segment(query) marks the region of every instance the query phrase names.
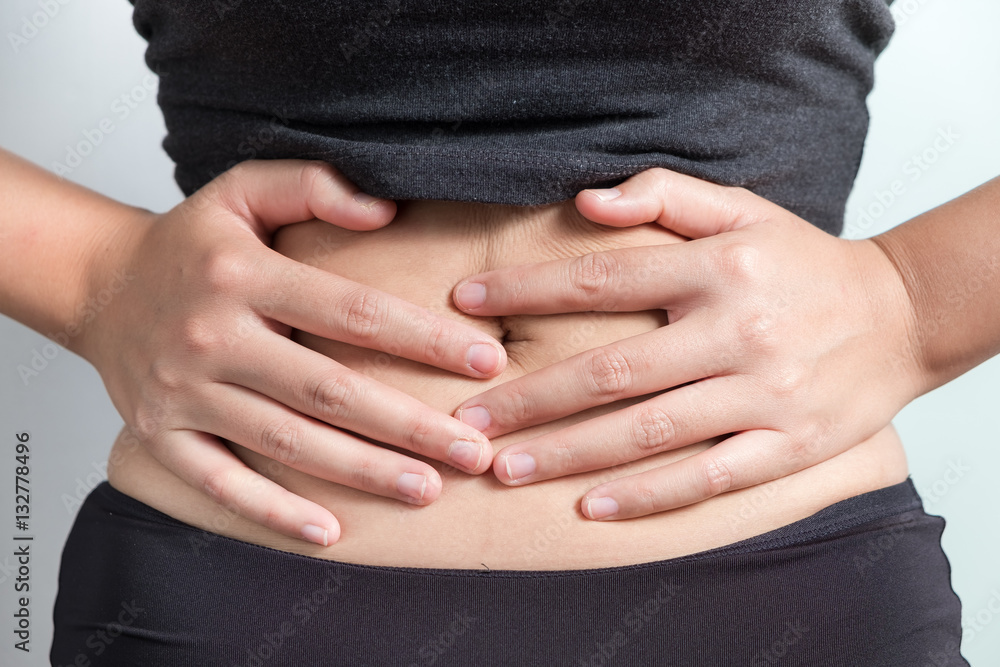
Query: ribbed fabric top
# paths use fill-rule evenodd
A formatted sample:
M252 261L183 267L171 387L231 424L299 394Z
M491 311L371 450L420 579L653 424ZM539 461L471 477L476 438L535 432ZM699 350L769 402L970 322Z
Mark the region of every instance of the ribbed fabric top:
M159 99L169 133L163 144L176 163L176 180L187 195L240 160L296 157L327 160L369 194L395 199L437 199L532 205L567 199L586 187L607 187L652 166L662 166L724 184L744 186L836 235L842 230L844 205L858 169L868 122L866 99L873 83L873 62L888 40L894 26L886 0L635 0L559 0L555 2L472 0L456 4L426 0L348 1L314 0L133 0L135 26L148 41L147 62L161 77Z

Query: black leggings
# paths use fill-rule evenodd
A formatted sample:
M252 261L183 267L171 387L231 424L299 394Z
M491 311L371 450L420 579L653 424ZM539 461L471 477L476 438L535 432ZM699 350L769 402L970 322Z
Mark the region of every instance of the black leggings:
M841 501L804 520L740 543L684 557L630 566L564 571L451 570L345 564L292 554L208 533L175 520L101 483L81 508L62 557L51 658L54 665L206 666L523 665L559 666L636 665L676 666L759 665L940 667L969 664L960 656L960 602L950 586L950 567L939 543L945 521L926 514L911 481Z

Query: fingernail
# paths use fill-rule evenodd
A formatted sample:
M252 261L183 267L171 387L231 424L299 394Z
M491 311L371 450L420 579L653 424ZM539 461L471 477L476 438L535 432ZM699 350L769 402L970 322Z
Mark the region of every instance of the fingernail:
M467 470L475 470L480 466L483 455L483 447L478 443L466 440L456 440L450 446L448 452L448 457L459 466Z
M619 507L617 503L613 498L607 497L599 497L587 500L587 513L590 518L596 520L605 518L614 515L619 511Z
M467 353L467 363L475 370L481 373L487 374L495 371L500 362L500 354L496 347L491 344L472 344Z
M483 431L491 425L491 419L489 411L484 406L473 406L468 408L459 409L457 413L457 418L464 423L479 431Z
M353 199L363 207L370 208L382 200L362 192L358 192L353 195Z
M519 453L505 456L504 461L508 477L512 481L516 481L525 477L535 472L536 468L536 463L534 459L531 455L524 453Z
M325 547L328 546L328 530L312 524L307 524L302 529L301 533L303 538L311 542Z
M484 284L472 282L473 283L466 283L457 288L455 295L455 299L458 306L465 309L474 309L482 306L485 301L486 295L486 288Z
M423 475L411 473L402 473L397 481L397 489L404 495L417 500L422 500L427 487L427 478Z
M618 197L623 193L618 188L612 188L610 189L591 189L587 191L592 193L602 201L609 201Z

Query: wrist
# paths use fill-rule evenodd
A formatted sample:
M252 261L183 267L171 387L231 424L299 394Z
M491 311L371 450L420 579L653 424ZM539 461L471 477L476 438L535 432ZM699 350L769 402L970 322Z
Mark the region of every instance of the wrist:
M67 313L59 330L47 335L96 366L100 346L102 323L107 320L121 294L135 277L133 258L144 234L158 216L152 212L114 202L104 214L81 258L76 295L72 312Z
M914 299L910 268L896 244L877 237L852 242L861 258L859 271L873 324L871 335L884 351L887 372L901 390L904 405L936 387L926 365L924 321L920 317Z

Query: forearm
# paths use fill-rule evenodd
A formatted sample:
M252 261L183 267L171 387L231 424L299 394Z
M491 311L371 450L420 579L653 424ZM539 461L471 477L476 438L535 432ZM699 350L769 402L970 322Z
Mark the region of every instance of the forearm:
M913 345L923 375L921 379L922 394L946 383L1000 352L1000 178L996 178L965 195L873 238L895 265L904 282L914 310Z
M94 305L89 303L93 287L89 282L92 269L106 251L115 229L119 229L126 219L149 214L144 211L119 203L56 176L0 148L0 268L0 312L46 335L56 336L59 342L74 350L77 335L93 315Z

